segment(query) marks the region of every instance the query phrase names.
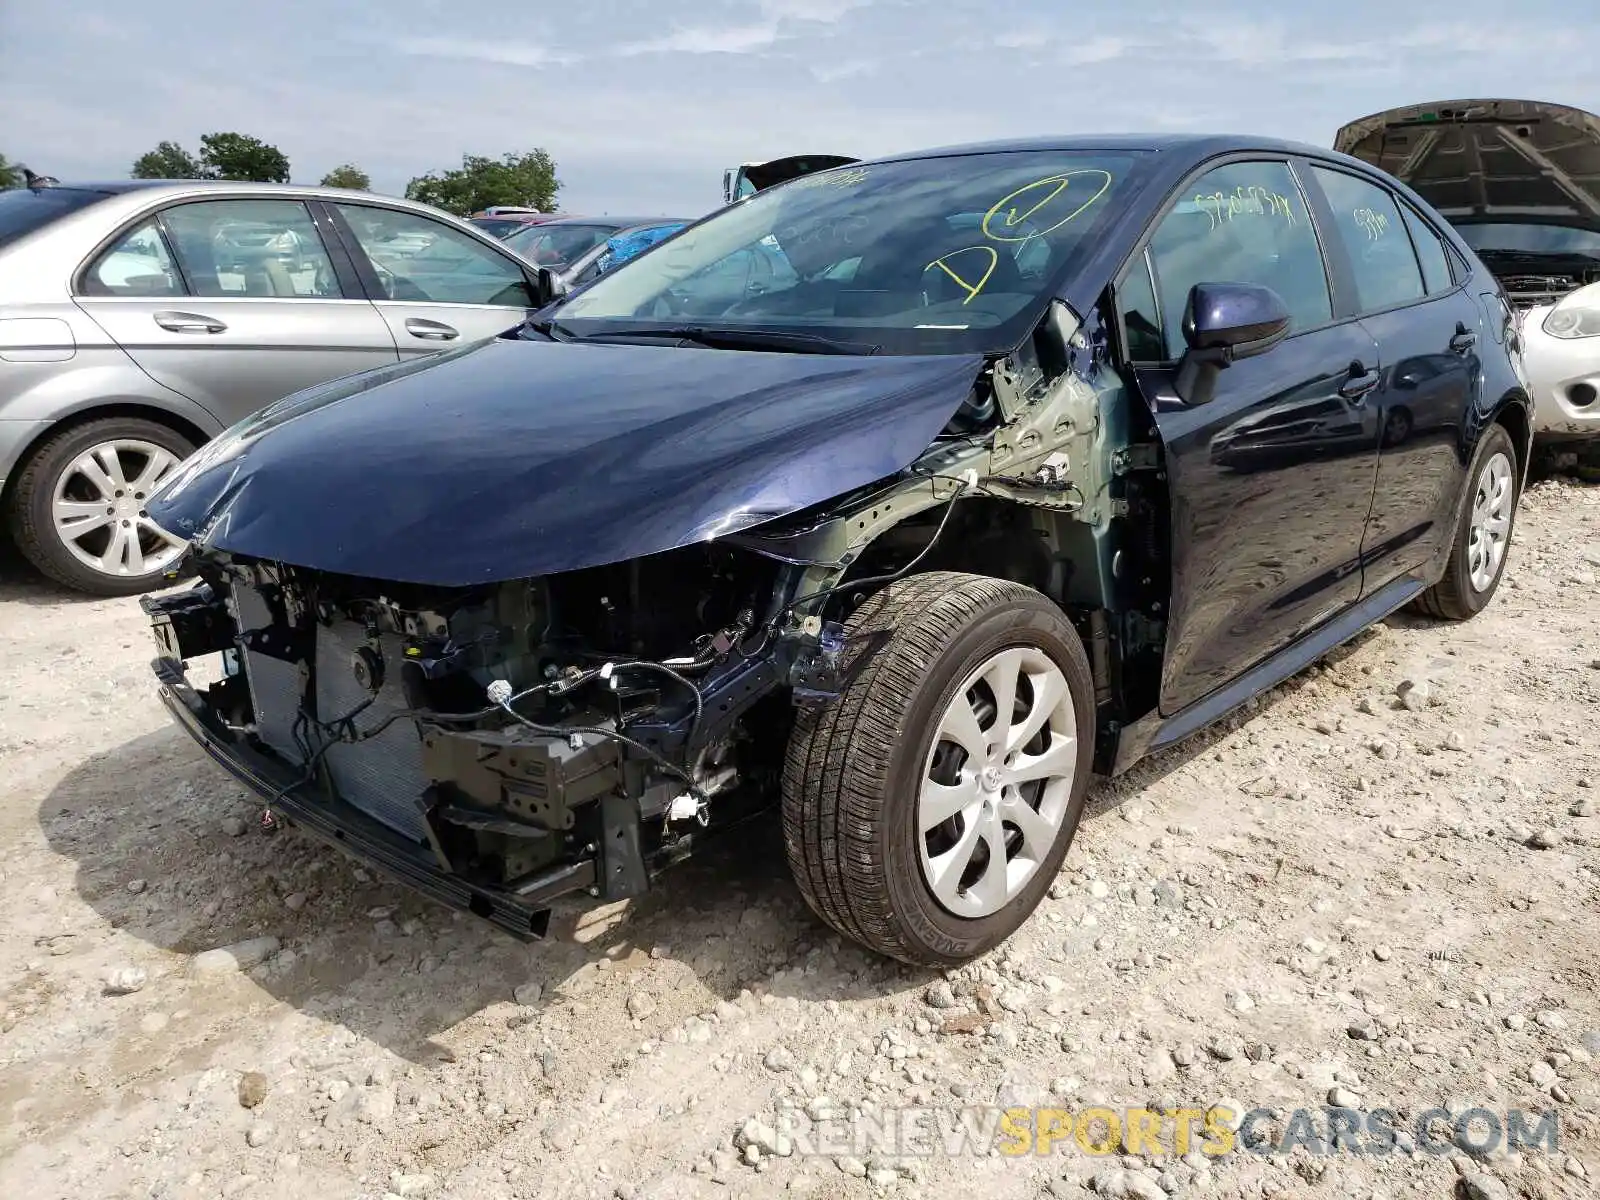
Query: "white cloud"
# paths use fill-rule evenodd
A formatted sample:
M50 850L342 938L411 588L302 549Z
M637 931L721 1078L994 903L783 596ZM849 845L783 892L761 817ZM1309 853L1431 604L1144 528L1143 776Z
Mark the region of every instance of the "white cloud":
M837 22L853 10L868 6L873 0L760 0L760 9L771 18L799 20L830 24Z
M767 49L779 39L779 33L776 21L740 25L687 27L676 29L663 36L623 45L617 52L626 57L670 53L699 54L745 54Z
M1308 36L1303 32L1292 31L1280 23L1236 21L1223 26L1204 25L1189 30L1187 35L1210 50L1209 57L1213 60L1248 66L1284 66L1297 63L1333 62L1370 60L1383 54L1382 44L1366 41L1340 42L1329 37Z
M1006 49L1036 49L1044 47L1052 41L1052 34L1041 29L1020 29L999 33L993 39L993 43L996 47Z
M1080 43L1071 44L1065 47L1062 58L1068 63L1082 65L1108 62L1128 56L1129 52L1139 48L1139 43L1123 38L1102 36Z
M405 55L456 59L528 67L570 64L579 61L579 56L555 50L541 44L522 41L494 41L475 39L413 37L399 40L392 45L395 50Z
M875 73L879 64L875 59L856 59L839 62L826 62L812 64L809 68L810 73L814 79L821 83L831 83L846 79L868 75Z

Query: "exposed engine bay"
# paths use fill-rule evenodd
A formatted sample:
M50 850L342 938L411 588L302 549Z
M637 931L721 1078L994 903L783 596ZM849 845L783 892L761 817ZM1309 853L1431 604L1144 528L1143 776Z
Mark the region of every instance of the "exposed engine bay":
M1555 303L1580 288L1600 281L1600 265L1592 269L1542 273L1534 273L1527 270L1497 269L1496 274L1506 291L1507 297L1515 311L1521 313L1533 308ZM1491 255L1485 257L1493 270L1496 266Z
M201 588L145 606L168 634L172 659L220 652L225 674L203 697L231 733L295 772L291 786L351 807L410 843L426 843L442 871L533 901L580 886L623 897L644 888L639 859L671 854L709 819L710 800L741 784L756 785L782 754L782 721L744 724L737 681L754 674L770 689L780 639L791 662L816 646L771 630L776 564L755 554L712 544L588 571L458 591L385 585L273 564L217 559L201 563ZM758 745L757 727L777 735L777 747ZM705 692L718 696L708 713Z

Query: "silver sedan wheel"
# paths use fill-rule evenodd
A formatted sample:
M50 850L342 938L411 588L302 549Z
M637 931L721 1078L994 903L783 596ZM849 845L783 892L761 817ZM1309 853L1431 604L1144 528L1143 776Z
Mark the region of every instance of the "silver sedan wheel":
M88 568L110 576L137 577L167 569L182 554L184 542L169 535L148 518L145 506L149 496L181 462L178 456L157 444L139 439L118 439L93 446L78 456L58 478L52 500L52 515L55 531L65 547Z
M1513 467L1506 454L1497 451L1485 463L1478 478L1469 529L1468 561L1469 579L1475 591L1483 592L1492 586L1499 574L1509 542L1514 491Z
M956 916L978 919L1000 911L1024 889L1063 832L1078 760L1075 708L1064 673L1048 655L1033 647L1012 647L991 656L962 683L940 719L926 763L917 804L917 829L923 878L941 905Z

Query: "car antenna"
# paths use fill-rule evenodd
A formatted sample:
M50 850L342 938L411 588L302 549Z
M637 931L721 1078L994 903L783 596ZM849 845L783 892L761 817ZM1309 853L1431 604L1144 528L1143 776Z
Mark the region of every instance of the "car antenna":
M60 181L52 176L38 174L25 166L21 166L26 186L30 189L38 189L57 185Z

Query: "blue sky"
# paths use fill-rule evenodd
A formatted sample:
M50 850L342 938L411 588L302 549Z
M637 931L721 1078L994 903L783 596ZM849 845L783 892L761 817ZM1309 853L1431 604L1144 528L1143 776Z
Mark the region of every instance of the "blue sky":
M461 155L545 147L557 160L566 210L696 215L718 204L723 166L787 153L834 152L863 156L993 137L1090 131L1218 131L1258 133L1326 144L1343 121L1403 102L1489 96L1555 100L1600 111L1600 21L1582 18L1584 3L1374 0L1298 6L1273 0L1126 0L1114 6L1023 0L575 0L571 3L447 3L443 0L138 0L0 1L0 153L63 178L124 177L137 154L166 138L194 147L205 131L238 129L277 144L290 158L295 180L312 182L346 159L368 170L378 191L400 191L412 175L457 164Z

